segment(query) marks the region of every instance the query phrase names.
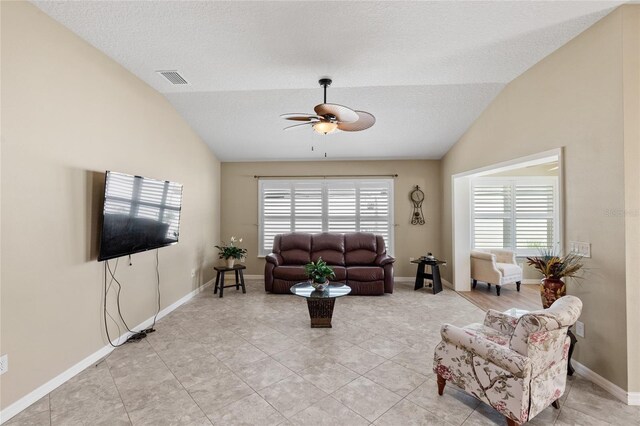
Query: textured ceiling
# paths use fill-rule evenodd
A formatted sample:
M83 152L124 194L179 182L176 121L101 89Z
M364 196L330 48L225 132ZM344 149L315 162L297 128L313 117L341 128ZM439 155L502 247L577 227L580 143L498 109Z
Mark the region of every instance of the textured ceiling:
M47 2L33 2L44 11L164 94L222 161L323 159L325 151L329 159L441 158L506 84L605 15L622 2L526 2L271 2L192 2L188 1L110 2L93 1ZM335 80L328 92L328 101L374 113L378 123L364 132L318 135L306 128L282 132L287 123L277 116L287 112L310 112L323 98L316 81L326 75ZM173 86L155 71L177 69L190 84L186 86Z

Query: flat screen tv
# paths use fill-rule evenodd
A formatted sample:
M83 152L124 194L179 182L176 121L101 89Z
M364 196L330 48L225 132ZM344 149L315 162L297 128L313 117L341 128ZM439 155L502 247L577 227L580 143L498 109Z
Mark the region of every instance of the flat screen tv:
M102 228L98 261L103 261L178 243L182 195L182 184L108 171L106 171Z

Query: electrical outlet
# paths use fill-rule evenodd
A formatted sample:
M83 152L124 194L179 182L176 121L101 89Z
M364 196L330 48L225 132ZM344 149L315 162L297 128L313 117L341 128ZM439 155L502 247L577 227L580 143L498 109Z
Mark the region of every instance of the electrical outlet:
M575 325L576 332L577 336L584 338L585 336L585 327L583 322L579 321L577 321Z
M8 362L8 356L7 354L0 356L0 375L1 375L7 372L9 367Z
M195 268L191 270L191 277L195 277L196 275L196 270Z
M416 259L413 257L409 257L409 261L410 263Z

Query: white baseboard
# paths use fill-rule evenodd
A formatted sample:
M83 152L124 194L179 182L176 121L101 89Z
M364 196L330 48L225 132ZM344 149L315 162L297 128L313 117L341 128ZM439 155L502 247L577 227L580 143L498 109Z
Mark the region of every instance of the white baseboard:
M10 405L0 412L0 424L4 423L30 406L87 368L93 365L113 351L114 349L111 345L107 345L90 355L60 374ZM211 280L194 290L175 302L160 311L157 318L159 320L191 299L196 295L212 284L215 280ZM152 325L154 317L151 317L134 327L134 329L144 329ZM123 341L132 334L127 332L112 341L113 345Z
M394 277L394 281L397 282L415 282L415 277Z
M540 284L540 280L538 279L523 279L522 282L522 284Z
M591 370L579 362L572 360L571 362L575 370L575 372L599 386L624 403L630 405L640 405L640 392L628 392Z
M245 280L246 279L250 279L255 280L264 279L264 275L257 274L259 275L244 275Z

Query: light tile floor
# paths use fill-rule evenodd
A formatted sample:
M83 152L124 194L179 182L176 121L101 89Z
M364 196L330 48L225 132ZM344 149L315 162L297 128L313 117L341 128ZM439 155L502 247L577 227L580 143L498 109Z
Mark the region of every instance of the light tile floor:
M229 289L221 300L208 289L160 321L155 332L143 341L126 345L116 350L101 363L86 370L9 421L6 425L170 425L280 425L481 425L504 424L504 419L496 411L448 385L443 396L438 396L436 382L431 369L433 348L439 341L439 326L445 322L461 325L482 321L484 314L480 309L449 289L435 296L426 291L414 292L411 283L397 283L395 294L381 297L346 297L337 299L332 329L311 329L305 300L292 295L266 295L261 281L249 281L246 295ZM578 376L570 378L559 411L550 407L529 423L540 425L640 424L640 407L626 406L597 386Z

